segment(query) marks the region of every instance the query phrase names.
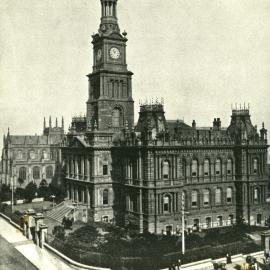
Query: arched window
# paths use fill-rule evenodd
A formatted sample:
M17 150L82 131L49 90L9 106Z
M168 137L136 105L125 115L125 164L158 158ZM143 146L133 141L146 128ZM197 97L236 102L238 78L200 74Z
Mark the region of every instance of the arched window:
M46 169L46 178L52 178L53 176L53 167L51 166L47 166Z
M232 201L232 188L230 187L228 187L226 193L226 197L227 203L231 203Z
M17 153L17 159L22 159L23 155L22 156L22 151L20 149Z
M194 177L198 176L198 161L194 159L193 161L192 159L192 176Z
M166 212L171 212L171 208L170 197L169 195L165 195L163 198L163 210L166 214Z
M103 205L108 205L108 198L109 200L108 196L109 198L108 194L109 196L108 191L106 188L104 191L103 189Z
M168 179L169 177L169 162L165 160L166 161L163 161L162 167L162 171L163 179Z
M114 108L112 112L112 127L116 127L114 128L120 127L122 126L121 115L121 110L118 108Z
M197 207L198 205L198 192L195 190L193 190L191 194L192 200L191 204L193 208L194 207Z
M37 166L36 165L33 169L33 179L40 179L40 168Z
M254 188L254 202L257 203L259 202L259 189L258 188Z
M31 159L35 159L35 154L34 150L31 150L29 153L30 160Z
M203 189L203 205L205 206L209 206L210 202L210 194L209 190L205 189L204 191Z
M209 166L210 168L209 164L209 160L207 159L205 159L204 162L204 174L205 176L209 176L210 175L210 171Z
M215 172L216 176L222 175L221 174L221 160L219 159L216 160L215 168Z
M253 173L256 174L258 173L258 159L254 159L253 162Z
M228 159L227 162L227 175L231 175L232 173L232 159Z
M21 167L19 170L19 178L23 180L26 180L26 168L25 167Z
M219 188L218 187L215 191L215 203L217 204L221 204L221 189Z

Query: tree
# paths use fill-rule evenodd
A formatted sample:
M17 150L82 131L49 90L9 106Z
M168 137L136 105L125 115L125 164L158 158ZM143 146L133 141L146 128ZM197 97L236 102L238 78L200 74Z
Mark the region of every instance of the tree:
M35 195L37 191L37 185L35 183L31 182L26 186L25 191L25 199L29 201L31 201L34 197L35 199Z
M60 240L65 240L65 230L63 226L57 225L56 227L55 225L52 232L55 237L56 238Z
M20 177L18 179L18 184L19 182L20 186L24 183L24 179Z

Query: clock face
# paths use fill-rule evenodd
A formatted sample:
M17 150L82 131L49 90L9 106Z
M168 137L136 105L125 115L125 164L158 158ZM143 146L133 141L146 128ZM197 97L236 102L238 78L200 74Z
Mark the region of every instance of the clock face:
M97 52L97 60L100 60L102 56L102 52L100 48Z
M118 48L114 47L113 46L110 50L110 57L113 59L118 59L120 56L120 52Z

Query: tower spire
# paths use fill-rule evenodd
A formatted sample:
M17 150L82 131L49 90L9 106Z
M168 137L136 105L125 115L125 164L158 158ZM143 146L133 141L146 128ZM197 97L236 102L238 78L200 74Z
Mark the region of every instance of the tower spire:
M44 129L45 131L46 127L46 120L44 116L43 130Z
M51 116L49 118L49 127L51 128L52 127Z
M55 127L58 127L58 121L57 116L55 122Z
M62 115L62 128L64 131L64 119Z

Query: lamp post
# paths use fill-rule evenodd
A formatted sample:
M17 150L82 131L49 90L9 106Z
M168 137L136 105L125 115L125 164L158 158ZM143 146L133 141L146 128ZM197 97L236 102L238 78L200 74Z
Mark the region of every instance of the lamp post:
M52 206L54 209L54 203L55 195L51 195L50 197L52 198L53 205Z
M184 256L185 252L185 214L187 214L190 212L186 212L185 209L185 194L182 190L181 198L182 212L181 218L182 216L182 223L181 221L182 225L182 253Z
M185 210L185 195L183 191L182 192L182 199L181 197L182 201L182 252L183 256L185 252L185 216L184 218Z

